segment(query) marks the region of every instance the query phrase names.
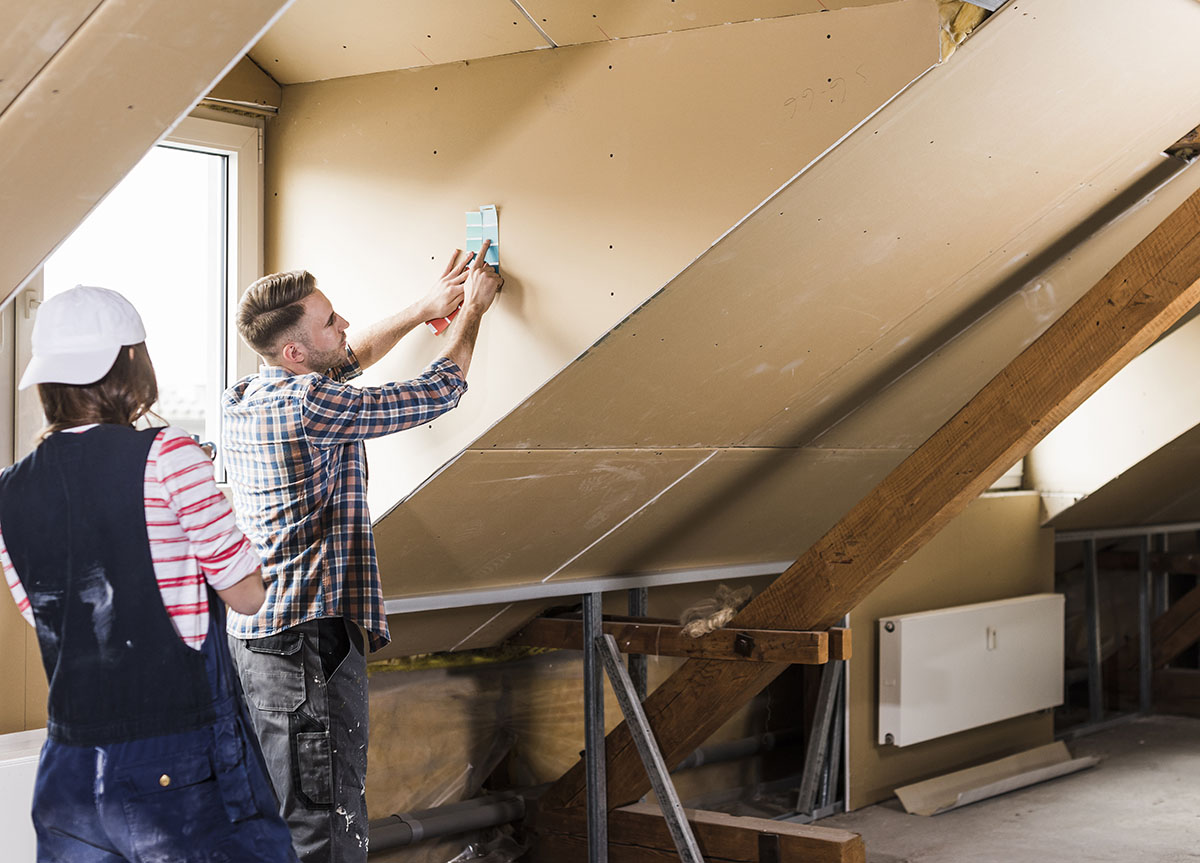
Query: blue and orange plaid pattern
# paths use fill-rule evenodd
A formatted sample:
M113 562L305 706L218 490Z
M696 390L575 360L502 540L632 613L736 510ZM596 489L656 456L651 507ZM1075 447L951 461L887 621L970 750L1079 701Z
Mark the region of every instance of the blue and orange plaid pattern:
M236 520L262 557L267 599L258 613L248 616L229 611L227 631L240 638L262 637L319 617L347 616L367 629L373 651L390 641L366 496L367 471L364 441L426 423L455 406L467 386L458 366L447 358L438 359L415 380L359 389L347 383L362 372L349 347L346 364L323 374L294 375L281 367L266 366L228 389L223 396L222 447L232 490Z

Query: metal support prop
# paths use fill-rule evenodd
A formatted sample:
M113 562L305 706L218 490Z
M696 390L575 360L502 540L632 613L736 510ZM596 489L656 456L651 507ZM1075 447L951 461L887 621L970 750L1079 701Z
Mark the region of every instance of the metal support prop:
M1151 714L1153 707L1152 680L1151 607L1153 583L1149 563L1150 541L1148 536L1141 536L1139 544L1139 710L1142 714Z
M629 654L628 659L628 666L629 674L639 701L645 701L648 689L648 672L647 657L643 654ZM644 587L628 589L628 612L631 617L644 618L648 616L648 589Z
M807 744L800 789L797 797L796 812L811 813L816 807L819 785L827 759L831 727L837 706L844 665L844 661L832 661L825 665L822 671L818 692L814 720Z
M602 635L587 642L593 648L587 652L599 652L630 732L646 770L682 863L703 863L703 859L660 751L627 671L623 663L614 638L610 635Z
M1083 544L1085 575L1087 634L1088 638L1088 675L1089 721L1094 723L1103 720L1103 686L1101 662L1100 611L1099 602L1099 585L1096 554L1096 540L1087 538Z
M1160 616L1166 612L1169 604L1169 585L1170 573L1165 567L1155 573L1154 582L1155 587L1154 608L1154 616ZM1165 532L1156 537L1157 550L1164 554L1169 550L1169 538Z
M585 764L587 796L588 863L607 863L608 857L606 761L603 676L595 649L591 647L602 632L601 593L594 593L583 596L585 742Z

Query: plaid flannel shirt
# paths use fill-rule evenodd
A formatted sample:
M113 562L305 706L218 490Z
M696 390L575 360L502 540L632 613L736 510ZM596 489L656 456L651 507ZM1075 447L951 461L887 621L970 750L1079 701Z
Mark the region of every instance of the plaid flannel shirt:
M362 373L352 351L347 347L348 363L325 374L294 375L281 367L265 366L224 393L222 444L237 521L262 558L267 600L254 616L228 612L228 632L240 638L263 637L316 618L346 616L368 630L372 651L390 641L366 496L365 440L426 423L455 406L466 387L460 368L449 359L440 358L414 380L358 389L346 382Z

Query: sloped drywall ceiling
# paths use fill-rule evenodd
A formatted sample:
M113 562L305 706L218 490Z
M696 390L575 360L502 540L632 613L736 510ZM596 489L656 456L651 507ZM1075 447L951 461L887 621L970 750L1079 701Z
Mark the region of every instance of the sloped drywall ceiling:
M1200 118L1200 96L1186 83L1200 65L1191 43L1200 29L1200 6L1190 0L1155 0L1152 11L1110 0L1026 0L1005 6L944 66L933 70L806 171L737 225L632 314L480 437L505 401L612 314L602 297L629 304L696 240L706 188L722 189L727 172L768 168L756 183L785 172L783 159L758 157L777 142L770 123L738 135L782 106L802 114L802 75L779 71L801 41L771 50L764 22L342 82L288 88L272 154L275 190L272 267L310 265L334 297L354 297L350 318L380 307L382 290L349 291L351 284L394 284L395 274L346 250L375 245L402 259L438 231L458 233L461 210L494 200L501 204L502 253L511 286L484 331L465 404L444 420L372 448L373 507L410 481L414 468L451 442L468 449L376 525L387 593L394 596L627 572L793 558L956 410L1200 184L1193 170L1174 175L1160 153ZM691 160L714 136L733 157L705 172L660 158L663 136ZM609 97L582 97L610 72L634 74L616 107L596 114ZM437 351L431 338L418 337L381 375ZM685 112L659 88L665 80L706 98ZM460 121L446 125L432 88L450 87ZM383 212L379 201L422 206L424 224ZM817 15L831 24L841 16L880 16L907 5ZM728 40L746 32L750 57L730 63ZM688 38L707 39L701 58L682 63ZM734 97L726 103L711 76L717 65ZM693 141L677 134L699 110ZM774 95L756 103L752 75ZM336 201L369 202L363 216ZM495 111L484 92L505 94Z

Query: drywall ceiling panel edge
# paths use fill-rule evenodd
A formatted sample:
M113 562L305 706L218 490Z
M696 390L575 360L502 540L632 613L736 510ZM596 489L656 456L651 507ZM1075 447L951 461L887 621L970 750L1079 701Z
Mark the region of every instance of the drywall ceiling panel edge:
M1159 0L1155 17L1116 1L1026 2L1002 11L948 65L935 69L735 228L639 310L484 436L479 445L571 447L587 439L593 446L726 446L734 442L792 447L805 440L755 438L755 431L788 405L839 372L944 292L954 290L950 317L984 297L1032 250L1009 245L1039 223L1046 234L1066 233L1157 158L1160 151L1200 116L1200 95L1184 83L1165 92L1161 82L1184 68L1200 75L1200 59L1190 39L1200 25L1200 6L1190 0ZM1106 58L1121 51L1147 55L1135 76ZM1081 14L1094 24L1065 45L1059 36ZM655 369L654 390L629 386L647 368ZM753 295L728 289L730 285L754 285ZM1124 122L1111 123L1113 106L1119 106Z
M546 40L510 0L442 0L381 3L376 0L298 0L250 51L251 58L283 85L338 78L508 54L550 47Z
M445 468L439 476L374 526L385 596L393 597L442 592L452 586L459 588L497 587L541 582L552 578L582 552L654 501L716 454L705 450L649 451L504 451L468 452Z
M582 3L577 0L521 0L521 5L558 46L641 36L777 17L825 12L850 7L880 5L897 0L673 0L669 3ZM930 0L915 0L926 4Z
M653 506L645 508L563 570L561 577L575 579L629 572L651 572L796 559L910 454L905 450L738 449L720 450L717 456L666 492Z
M0 211L14 215L0 237L0 302L23 284L47 256L140 158L217 82L286 3L281 0L218 0L202 4L163 4L149 0L107 1L87 20L0 117Z
M1048 524L1058 530L1077 530L1124 527L1137 525L1200 521L1200 484L1195 480L1200 474L1200 426L1183 434L1054 517Z
M879 393L818 437L813 445L835 447L880 446L915 448L941 426L952 414L1027 346L1134 247L1200 187L1200 170L1163 157L1163 164L1151 170L1130 196L1119 195L1113 207L1104 207L1050 244L1046 252L1023 260L1003 286L955 317L938 321L929 305L917 314L933 322L919 325L919 331L943 334L930 341L934 346L890 345L885 349L897 358L887 365L856 359L857 370L848 369L841 382L856 391ZM1018 239L1016 246L1034 248L1047 231L1040 223L1029 230L1036 235ZM758 435L768 438L775 429L769 424ZM781 413L774 423L786 428L787 416Z
M33 80L39 71L104 0L40 0L34 3L11 2L0 5L0 115L4 112L19 92Z

